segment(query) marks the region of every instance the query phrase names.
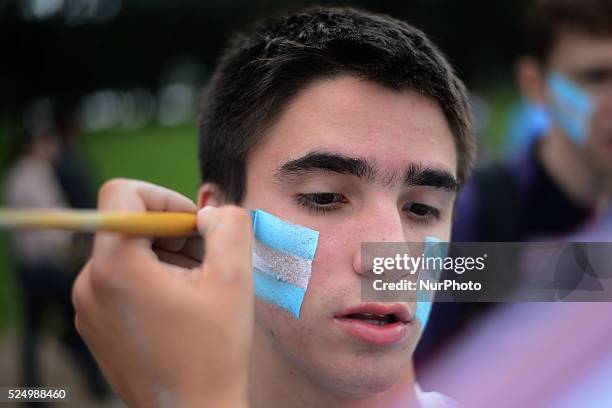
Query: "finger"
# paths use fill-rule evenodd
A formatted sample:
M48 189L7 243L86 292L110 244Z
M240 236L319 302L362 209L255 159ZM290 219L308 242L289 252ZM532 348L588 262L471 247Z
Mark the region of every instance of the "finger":
M103 211L132 211L137 212L158 211L195 212L197 207L192 201L180 194L171 190L142 181L122 179L115 179L106 183L100 190L98 208ZM94 244L94 259L95 263L136 258L141 262L158 260L151 250L151 239L126 235L109 233L97 233Z
M185 244L181 251L181 252L199 262L200 263L202 262L204 254L203 255L204 249L204 237L190 237Z
M123 398L128 398L130 394L126 394L124 389L119 382L114 381L119 378L109 359L104 356L108 354L109 349L107 344L102 342L103 334L99 332L100 318L104 318L104 316L95 315L100 309L100 305L96 302L94 292L91 281L92 263L88 262L79 274L72 288L72 301L75 308L74 324L79 335L83 338L101 370L115 391Z
M173 266L178 266L184 268L186 273L192 273L192 268L197 268L202 264L193 258L184 254L165 250L161 249L153 249L160 261L169 264Z
M91 284L92 261L89 261L82 269L75 280L72 289L71 298L75 313L74 320L75 328L81 337L86 341L88 341L91 334L91 323L90 314L96 309L95 305L95 301Z
M113 179L104 184L100 192L98 206L101 210L113 210L142 212L147 211L165 211L188 212L195 213L197 209L196 205L188 198L181 194L172 190L140 180L122 179Z
M77 314L84 309L84 299L87 292L86 288L84 287L91 268L91 261L88 261L78 274L73 284L71 292L71 299L74 309Z
M246 211L232 205L219 208L206 207L198 212L198 228L205 237L204 244L204 251L205 255L202 267L205 275L205 281L211 281L219 283L232 284L251 287L252 283L251 273L252 239L251 219Z
M193 237L175 238L166 237L153 240L153 249L160 249L166 251L179 253L190 257L199 262L202 262L203 248L202 236L191 236Z

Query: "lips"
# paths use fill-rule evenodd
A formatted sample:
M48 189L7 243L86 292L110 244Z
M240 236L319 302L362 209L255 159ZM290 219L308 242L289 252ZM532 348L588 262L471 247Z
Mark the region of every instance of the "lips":
M346 310L340 313L335 316L335 322L349 335L357 338L367 343L375 345L390 345L400 342L406 335L412 316L408 309L402 304L365 303Z

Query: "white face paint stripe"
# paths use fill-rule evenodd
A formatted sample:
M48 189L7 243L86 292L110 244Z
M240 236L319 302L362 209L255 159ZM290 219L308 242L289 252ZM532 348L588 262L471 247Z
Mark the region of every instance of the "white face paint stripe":
M266 245L255 239L253 246L253 254L252 259L253 267L275 278L292 284L303 289L307 289L308 284L311 274L312 264L311 260L274 250Z

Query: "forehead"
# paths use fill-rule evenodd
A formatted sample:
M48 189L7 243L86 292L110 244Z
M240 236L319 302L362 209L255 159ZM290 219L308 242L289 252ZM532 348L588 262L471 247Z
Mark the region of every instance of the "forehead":
M603 66L612 66L612 33L607 36L603 36L593 35L577 31L563 30L558 35L554 47L551 52L549 61L551 65L558 68L577 69L594 65Z
M410 89L392 90L375 83L348 75L314 82L296 96L285 108L249 156L249 166L256 166L259 171L262 167L273 167L285 161L297 158L313 150L333 151L350 156L364 157L383 164L386 169L392 171L412 162L444 169L456 175L456 159L453 136L442 110L434 100Z

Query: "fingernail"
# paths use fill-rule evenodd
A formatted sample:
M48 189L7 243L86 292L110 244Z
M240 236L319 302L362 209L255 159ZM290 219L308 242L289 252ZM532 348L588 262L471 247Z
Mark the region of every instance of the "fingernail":
M218 209L212 206L205 206L199 210L197 214L197 224L198 230L201 235L204 235L206 231L205 227L203 223L203 216L217 210Z
M213 206L208 205L203 207L197 212L202 214L204 213L212 211L217 209L217 208Z

